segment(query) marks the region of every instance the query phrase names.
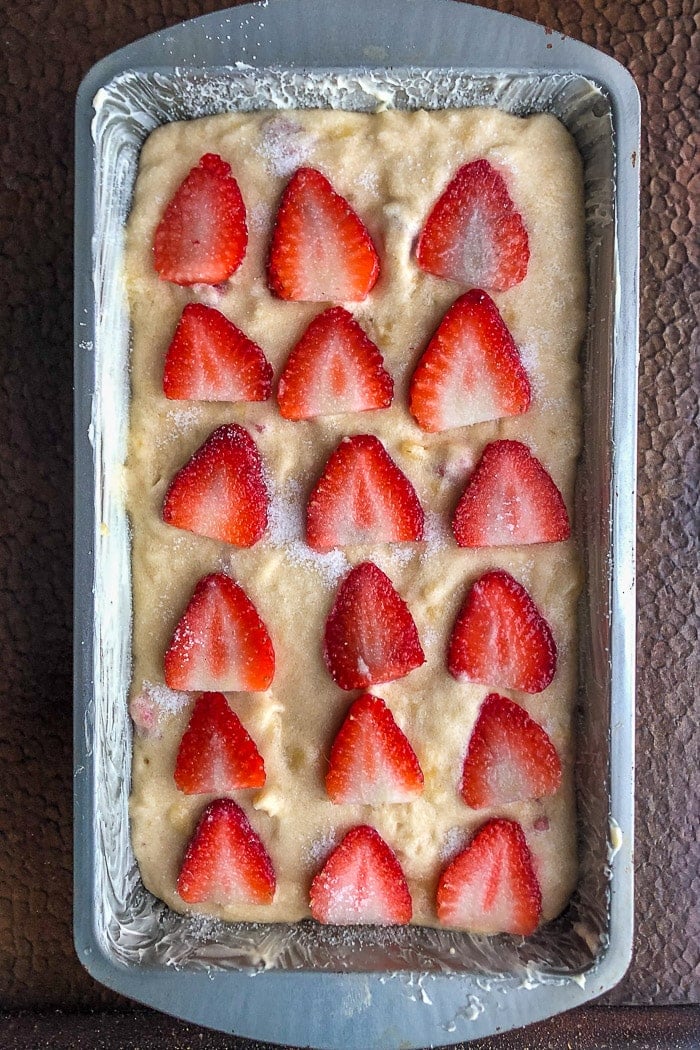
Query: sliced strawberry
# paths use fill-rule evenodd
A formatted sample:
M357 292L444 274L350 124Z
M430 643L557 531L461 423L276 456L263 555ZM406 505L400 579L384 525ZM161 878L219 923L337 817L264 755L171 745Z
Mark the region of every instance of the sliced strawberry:
M202 578L198 583L187 607L177 626L165 655L165 681L169 687L177 690L210 692L261 691L268 688L274 676L275 655L268 631L244 590L228 576L222 573L213 573Z
M276 879L271 860L260 838L250 824L243 810L231 799L221 798L211 802L204 810L186 850L177 883L177 892L184 901L191 904L205 903L225 906L241 904L271 904L275 893Z
M255 744L221 692L204 692L197 701L180 744L175 764L174 777L178 789L186 794L222 794L242 789L263 787L266 780L264 762Z
M407 606L387 576L372 562L364 562L353 568L343 581L325 625L324 646L324 659L330 675L339 687L346 690L363 689L374 684L401 678L425 662L415 623Z
M547 471L525 444L511 440L497 440L486 446L455 511L453 529L458 544L463 547L509 546L561 541L569 538L570 526L567 511L561 494Z
M274 294L285 300L320 302L364 301L379 277L379 261L376 249L366 228L346 199L338 194L325 176L315 169L302 167L297 170L284 191L276 220L269 257L269 285Z
M290 354L279 381L277 396L281 414L285 419L302 420L320 416L385 408L391 404L393 393L393 380L384 367L381 353L350 313L342 307L333 307L314 318Z
M200 303L190 303L185 306L166 356L163 381L165 397L174 400L218 401L264 401L271 395L272 369L262 350L221 313L215 309Z
M161 279L181 285L217 284L225 281L236 271L243 259L247 245L247 228L244 202L229 164L216 154L205 154L189 173L170 200L155 233L154 246L154 266Z
M503 819L493 819L483 825L466 848L449 864L440 877L437 893L437 912L439 921L444 925L483 934L511 933L526 936L534 932L541 917L541 891L533 867L531 854L521 827L518 823Z
M474 808L493 807L555 794L561 784L561 764L556 750L545 730L527 714L525 710L508 698L492 693L486 697L480 709L467 749L460 788L461 795L467 805Z
M436 432L526 412L530 403L530 385L514 341L493 300L481 289L473 289L458 299L447 312L419 362L411 382L410 393L410 410L421 428L429 432Z
M412 901L405 876L393 851L374 829L366 825L359 825L350 830L312 882L310 893L311 914L317 921L327 924L365 924L396 925L410 922L412 915Z
M257 447L246 430L235 423L219 426L173 478L166 495L163 508L163 520L170 525L242 547L250 547L260 539L267 526L268 495L263 476L262 462Z
M412 484L394 462L376 437L369 435L357 435L343 438L328 460L323 473L308 502L306 535L309 546L318 551L327 551L335 547L366 543L412 542L421 540L423 535L424 514Z
M415 257L419 266L428 273L468 285L498 291L505 291L520 283L526 276L530 255L527 231L521 216L515 209L503 176L484 158L465 165L459 169L433 207L418 240Z
M370 804L411 802L422 793L424 780L416 754L382 699L365 693L353 702L331 748L328 771L325 780L327 792L333 802L339 804Z
M539 612L527 590L504 570L493 570L483 575L472 585L458 616L449 646L448 665L451 674L459 680L534 693L542 692L551 682L556 670L557 651L550 627Z

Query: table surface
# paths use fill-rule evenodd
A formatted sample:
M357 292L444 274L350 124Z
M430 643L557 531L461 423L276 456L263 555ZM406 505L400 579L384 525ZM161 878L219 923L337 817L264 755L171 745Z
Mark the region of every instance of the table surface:
M81 968L72 949L72 727L71 636L72 546L72 216L73 108L78 82L95 61L141 35L232 4L189 0L1 0L0 109L2 116L0 203L0 352L1 358L0 525L2 712L0 727L0 833L4 844L0 875L0 1008L30 1013L0 1020L0 1046L59 1045L41 1034L46 1011L114 1011L151 1030L155 1047L164 1032L179 1033L185 1047L191 1028L163 1021L98 986ZM628 66L643 98L641 322L639 443L636 935L634 961L624 981L603 1000L606 1005L686 1006L700 1003L699 814L697 515L699 470L697 441L697 255L692 258L692 192L698 190L692 142L700 66L694 0L491 0L481 5L516 14L596 46ZM664 1016L687 1033L695 1029L698 1013L668 1010ZM570 1027L571 1046L588 1046L581 1035L590 1014L579 1010ZM54 1017L46 1031L58 1032L62 1022Z

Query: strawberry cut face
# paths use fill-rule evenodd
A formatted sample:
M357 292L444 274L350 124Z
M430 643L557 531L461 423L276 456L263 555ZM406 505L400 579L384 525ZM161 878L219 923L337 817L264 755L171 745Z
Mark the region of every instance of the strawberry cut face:
M178 789L186 794L221 794L241 789L260 788L265 784L265 769L263 760L255 744L221 692L209 692L201 695L197 701L179 747L175 765L174 778Z
M269 255L269 285L272 292L283 300L315 302L348 302L365 300L379 277L379 258L369 232L346 199L336 192L327 178L315 169L302 167L297 170L284 191L278 212Z
M483 702L468 745L460 788L461 795L467 805L474 808L493 807L545 797L556 793L561 783L561 764L556 750L545 730L527 714L522 707L505 697L492 692Z
M260 838L249 822L243 810L232 799L215 799L205 809L187 847L177 883L177 893L188 904L202 903L229 906L239 904L263 905L272 903L276 887L276 876L269 856Z
M360 825L350 830L313 880L310 893L311 915L319 922L327 924L362 924L394 925L409 923L412 916L412 902L405 876L393 851L374 829L366 825Z
M247 245L247 231L245 207L240 191L229 164L216 154L206 154L188 174L168 204L155 234L154 245L154 265L161 279L185 286L196 284L219 284L231 277L243 260Z
M425 658L411 612L387 576L372 562L364 562L352 569L342 583L326 622L324 640L324 659L330 675L339 687L346 690L365 689L373 684L399 679L424 663Z
M471 587L458 616L450 643L448 661L449 672L459 680L538 694L550 684L556 671L557 654L555 642L549 625L539 612L527 590L504 570L494 570L484 574Z
M521 216L516 210L503 177L488 161L482 158L466 164L458 170L430 212L417 244L416 257L419 266L428 273L474 287L500 292L508 290L521 282L526 277L530 255L528 235Z
M424 514L412 484L395 463L377 438L370 435L357 435L344 438L330 457L319 481L311 494L307 509L307 544L321 553L337 547L368 543L413 542L423 539Z
M517 822L495 818L483 825L466 848L449 864L440 877L437 893L437 914L441 925L484 934L512 933L527 936L535 932L541 916L541 893L524 833Z
M429 432L436 432L526 412L530 403L530 385L514 341L493 300L481 289L474 289L458 299L448 310L419 362L411 382L410 395L410 410L420 427Z
M385 369L380 352L349 312L342 307L333 307L314 318L291 353L279 381L277 396L282 418L300 420L323 416L385 408L391 404L393 393L393 381Z
M268 688L274 676L275 657L271 639L253 604L240 586L224 573L213 573L200 580L187 607L176 628L164 659L165 681L170 688L179 690L213 692L262 691Z
M261 349L219 311L200 303L188 303L184 309L166 356L163 381L164 394L172 400L219 401L265 401L271 394L272 370Z
M345 720L332 745L326 781L327 794L335 804L361 804L370 805L411 802L421 794L423 789L423 776L416 754L382 699L366 693L351 704Z
M174 477L167 491L163 508L163 518L166 523L185 530L241 547L250 547L260 539L267 526L268 495L263 476L262 461L255 443L244 428L235 424L226 424L217 428Z
M562 541L570 537L570 524L563 498L548 472L525 444L511 440L498 440L486 446L459 502L453 520L453 531L458 544L463 547L509 546Z

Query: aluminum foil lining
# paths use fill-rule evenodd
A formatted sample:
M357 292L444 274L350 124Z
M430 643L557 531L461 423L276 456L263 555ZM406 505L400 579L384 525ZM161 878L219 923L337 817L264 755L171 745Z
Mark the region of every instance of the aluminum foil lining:
M610 723L610 516L612 347L615 280L614 253L614 148L610 102L602 90L583 76L568 74L477 75L459 70L290 71L239 66L217 70L131 70L114 79L95 97L92 129L96 155L94 237L95 347L95 380L90 437L95 453L94 697L85 717L85 741L94 763L95 822L91 849L96 885L95 922L104 952L127 967L232 968L254 972L267 969L381 972L391 978L403 972L474 974L485 989L546 982L586 981L607 946L610 863L609 737ZM129 399L129 318L122 278L123 233L136 177L140 147L149 133L162 123L231 111L330 107L350 110L459 108L491 105L517 115L551 111L571 130L584 161L589 292L588 330L583 350L585 450L578 473L576 519L587 580L579 612L581 651L577 775L580 879L566 912L528 939L508 936L486 937L420 927L382 928L322 927L310 921L293 924L232 924L174 913L143 888L130 842L128 809L131 757L131 727L127 706L130 672L131 600L129 526L124 507L122 470L125 457Z

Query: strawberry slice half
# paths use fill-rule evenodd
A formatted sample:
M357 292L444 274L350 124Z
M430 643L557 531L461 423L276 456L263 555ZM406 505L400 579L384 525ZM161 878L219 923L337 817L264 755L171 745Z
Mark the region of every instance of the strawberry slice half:
M380 441L374 436L361 434L343 438L329 458L319 481L311 494L307 509L306 537L308 546L323 553L336 547L367 543L414 542L423 538L424 513L412 484L391 458Z
M273 902L276 886L276 877L271 860L260 838L249 822L243 810L231 799L222 798L212 801L204 810L186 850L177 882L177 892L184 901L191 904L207 903L224 906L242 904L264 905Z
M508 573L503 570L492 570L480 577L469 590L455 624L448 651L448 669L457 680L520 690L529 693L539 693L551 683L556 670L557 650L549 625L539 612L527 590Z
M526 412L530 404L530 384L515 343L493 300L481 289L473 289L462 296L449 308L418 364L410 385L410 410L421 429L430 432L437 432Z
M535 931L541 916L541 892L533 866L531 854L521 827L517 822L499 818L491 820L482 826L470 843L447 867L440 876L437 893L437 913L440 924L476 933L489 934L508 933L528 936Z
M176 627L164 660L166 685L175 690L213 692L262 691L268 688L274 676L275 656L269 633L253 604L243 589L225 573L213 573L200 579L185 611Z
M466 164L458 170L430 212L417 244L416 259L419 266L428 273L468 285L500 292L508 290L521 282L526 276L530 255L528 235L521 216L516 210L503 177L487 160L482 158Z
M219 401L264 401L271 395L272 369L260 347L251 340L218 310L200 303L190 303L185 306L166 356L163 380L163 391L170 400Z
M375 805L385 803L409 803L422 793L424 780L416 754L388 708L381 698L366 693L353 702L331 748L328 771L325 780L327 793L334 803Z
M412 901L405 875L395 854L376 830L367 825L359 825L350 830L313 880L310 892L311 915L320 923L341 925L358 924L398 925L410 922L412 915Z
M467 749L460 788L461 795L465 803L472 808L492 807L544 797L556 793L561 783L561 764L556 750L550 738L543 728L529 716L525 710L508 698L492 692L486 697L480 709Z
M327 178L314 168L302 167L297 170L285 188L276 219L269 257L269 287L274 294L285 300L316 302L343 302L364 300L378 279L380 267L377 251L367 229L346 199L336 192Z
M453 520L453 531L458 544L463 547L509 546L562 541L570 537L570 523L562 496L550 475L526 445L514 440L497 440L486 446L459 502Z
M181 740L175 764L174 777L178 789L186 794L221 794L241 789L262 787L266 780L264 762L254 742L221 692L205 692L198 698L186 729Z
M244 201L229 164L216 154L206 154L188 174L171 199L156 230L154 242L154 264L160 278L179 285L218 284L225 281L238 269L245 255L248 239Z
M365 689L374 684L399 679L424 663L425 659L414 620L406 604L395 589L389 578L372 562L363 562L351 570L341 584L325 625L323 656L329 673L338 686L344 690Z
M330 308L314 318L292 351L279 380L277 395L281 416L291 420L303 420L320 416L387 408L392 402L394 381L385 369L380 351L348 311L339 306Z
M258 449L247 431L237 424L226 424L217 428L174 477L167 491L163 508L163 521L175 527L241 547L250 547L260 539L267 526L268 495L264 480L262 462Z

